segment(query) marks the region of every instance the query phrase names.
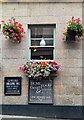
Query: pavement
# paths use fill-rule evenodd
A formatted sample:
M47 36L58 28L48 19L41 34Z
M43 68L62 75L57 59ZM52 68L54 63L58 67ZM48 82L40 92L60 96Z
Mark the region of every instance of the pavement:
M35 117L23 116L17 116L5 115L0 115L0 120L19 120L17 119L22 120L26 120L24 119L28 120L26 119L32 120L33 119L37 120L37 118Z
M0 115L0 120L73 120L71 119L60 119L48 118L35 117L25 116L16 116L4 115Z

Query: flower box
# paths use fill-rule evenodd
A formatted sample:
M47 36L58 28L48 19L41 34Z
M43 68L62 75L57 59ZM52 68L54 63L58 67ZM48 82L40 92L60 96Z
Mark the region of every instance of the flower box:
M57 74L56 73L59 69L60 67L61 66L56 63L58 62L50 62L52 61L46 62L37 62L31 61L33 62L27 62L25 65L21 66L20 67L21 70L23 70L26 76L26 77L34 79L38 79L39 80L49 78L52 74L53 73Z

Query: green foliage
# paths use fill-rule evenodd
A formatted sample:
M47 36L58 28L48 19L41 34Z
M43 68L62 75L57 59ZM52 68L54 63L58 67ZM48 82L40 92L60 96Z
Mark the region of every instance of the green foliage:
M83 36L84 30L82 25L81 22L80 18L74 19L74 17L72 17L72 20L68 21L67 24L68 24L66 29L65 30L63 34L68 37L69 36L73 34L76 36L80 37Z

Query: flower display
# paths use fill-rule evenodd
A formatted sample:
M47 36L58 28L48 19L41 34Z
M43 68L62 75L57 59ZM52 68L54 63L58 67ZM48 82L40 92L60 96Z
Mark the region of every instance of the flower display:
M67 28L65 28L65 30L63 34L67 37L72 37L70 36L75 37L76 36L81 37L83 35L84 31L83 26L82 26L80 18L76 18L76 20L73 16L72 19L67 22Z
M22 38L25 33L24 29L21 23L20 23L16 21L15 21L14 17L13 19L9 19L7 23L6 24L4 20L1 21L3 25L2 30L3 34L4 34L6 39L10 39L15 42L20 43L22 42Z
M46 62L36 62L32 61L34 62L28 62L24 65L19 67L23 72L24 70L24 72L26 76L26 77L35 79L39 79L48 77L51 73L56 72L57 72L60 67L61 66L56 63L58 62L50 62L52 61Z

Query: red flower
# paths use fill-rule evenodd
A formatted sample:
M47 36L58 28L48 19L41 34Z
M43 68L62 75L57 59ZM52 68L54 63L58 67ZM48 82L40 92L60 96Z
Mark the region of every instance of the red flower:
M21 27L23 25L19 23L18 26Z
M59 65L55 62L52 62L52 65Z
M24 30L24 28L22 28L22 33Z
M21 41L23 40L19 40L19 43L23 42Z
M19 22L14 22L14 25L17 25L18 23Z
M23 30L19 28L18 29L19 32L23 32Z
M43 66L47 65L47 62L41 62L41 66Z

